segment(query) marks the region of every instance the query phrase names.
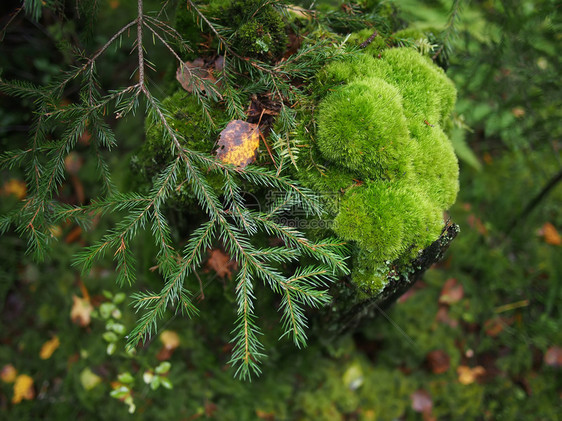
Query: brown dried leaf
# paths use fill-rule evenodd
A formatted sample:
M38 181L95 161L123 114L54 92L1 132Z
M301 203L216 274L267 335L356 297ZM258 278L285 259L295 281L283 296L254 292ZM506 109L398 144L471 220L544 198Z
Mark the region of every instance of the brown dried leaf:
M204 59L198 58L191 62L188 61L179 66L176 72L176 78L183 88L190 93L195 90L200 91L204 91L204 85L199 79L207 80L213 83L217 83L215 78L209 69L205 68Z
M239 120L232 120L221 133L218 143L218 147L216 155L221 161L235 165L241 168L244 168L255 160L256 151L259 145L259 139L260 133L258 125L249 123Z
M459 323L457 319L451 318L449 315L449 310L448 306L444 305L440 305L438 311L436 315L436 321L440 323L446 324L453 328L454 328L458 327Z
M416 391L410 396L411 400L412 408L415 412L424 413L430 412L432 408L433 404L430 394L426 391L421 389Z
M41 359L45 360L50 358L54 352L59 346L60 345L60 341L58 337L54 336L53 338L43 344L39 355Z
M91 319L91 312L93 311L93 307L90 302L89 298L81 298L73 294L73 304L70 315L72 322L82 327L89 326Z
M210 256L207 262L207 266L216 273L219 277L223 279L227 276L230 280L232 276L232 271L236 266L236 262L230 259L231 258L220 249L215 249L210 251Z
M427 362L429 367L434 374L440 374L446 372L450 367L450 357L445 351L441 350L435 350L428 353L426 357Z
M561 367L562 365L562 348L557 346L551 346L547 351L544 356L544 360L545 364L546 364L553 367Z
M442 289L439 299L439 303L444 304L450 304L455 303L459 301L463 298L464 294L463 286L454 278L449 278L445 283Z
M32 400L35 396L35 392L33 386L33 379L27 375L23 374L16 377L13 389L14 393L12 400L12 404L18 404L24 399L28 400Z
M472 368L467 366L458 366L457 369L458 379L461 384L468 385L474 383L477 378L485 374L486 370L481 366L477 366Z
M503 331L505 327L513 323L513 318L508 318L496 317L486 321L484 324L484 329L486 334L491 337L495 337L499 335Z

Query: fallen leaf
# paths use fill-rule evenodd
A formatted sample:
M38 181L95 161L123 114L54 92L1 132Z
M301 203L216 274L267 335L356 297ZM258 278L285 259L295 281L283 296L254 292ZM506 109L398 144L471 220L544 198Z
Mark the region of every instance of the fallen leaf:
M275 414L272 412L268 412L258 409L256 409L256 416L260 419L271 421L275 420Z
M53 338L44 343L40 351L39 355L41 359L45 360L50 358L54 352L59 346L60 345L60 341L58 337L54 336Z
M513 115L517 118L523 117L525 114L526 113L524 108L520 107L515 107L511 109Z
M176 79L187 92L200 91L204 91L205 86L202 80L208 80L209 82L216 83L216 80L211 71L205 67L204 59L198 58L192 62L188 61L179 66L176 72Z
M88 391L96 387L102 380L102 378L94 373L93 373L91 369L87 367L83 370L82 371L80 375L80 381L84 389Z
M544 356L544 361L548 366L557 367L561 367L562 365L562 348L557 346L551 346L547 351Z
M562 238L554 226L550 222L546 222L540 230L539 234L543 236L546 243L552 245L562 245Z
M5 196L12 195L16 196L20 200L26 197L27 191L26 185L23 181L16 179L11 179L6 181L2 187L0 193Z
M347 369L344 373L342 377L343 384L347 386L351 390L355 390L359 388L363 384L364 380L364 375L360 365L357 363L352 363Z
M213 402L206 401L204 405L205 413L205 414L209 419L209 417L213 417L214 414L218 408L216 404L212 403Z
M431 411L433 404L430 394L426 391L421 389L416 391L411 395L410 394L412 409L416 412L423 413L427 413Z
M477 366L472 368L467 366L458 366L457 369L458 379L461 384L467 385L471 384L480 376L484 375L487 371L481 366Z
M439 303L444 304L451 304L455 303L459 301L463 298L464 294L463 286L454 278L449 278L445 283L442 289L439 299Z
M215 249L210 251L210 256L207 262L207 266L215 272L219 277L223 279L227 277L230 279L232 278L232 271L236 266L236 262L234 261L220 249Z
M89 298L81 298L73 294L73 304L70 316L73 323L77 324L82 327L89 326L91 319L91 312L93 311L93 307L90 302Z
M486 164L491 165L493 162L493 158L490 153L486 152L485 151L482 158Z
M65 167L68 173L71 174L76 175L82 167L83 161L79 154L75 152L71 152L64 158Z
M163 348L159 351L156 358L160 361L168 360L172 356L173 352L180 344L180 340L178 335L175 331L165 330L160 334L160 341L164 344Z
M0 378L3 382L8 383L14 382L16 378L17 374L17 370L15 368L12 364L7 364L2 367L2 368L0 372Z
M160 340L166 348L171 349L176 349L180 344L179 336L176 332L168 330L164 330L161 334L160 336Z
M79 140L79 142L84 145L88 146L90 143L91 138L92 136L88 130L87 129L80 135Z
M244 168L255 160L256 151L259 145L259 141L260 133L258 125L249 123L239 120L232 120L221 133L218 143L218 147L216 155L222 162L228 163Z
M446 372L450 367L450 357L445 351L441 350L435 350L428 353L426 357L427 362L429 367L434 374L440 374Z
M15 379L15 383L13 388L14 394L12 399L12 403L16 404L20 403L23 399L30 400L34 399L35 393L33 386L33 379L29 376L24 374L19 376Z
M485 225L480 218L476 217L474 214L470 214L467 218L467 222L470 227L476 229L478 233L479 233L484 236L487 236L488 232L488 231Z
M79 226L75 226L75 227L71 229L69 233L66 236L64 240L67 244L70 244L75 242L79 240L81 236L82 232L82 228Z
M449 315L449 310L448 306L444 305L440 305L438 311L436 315L436 321L441 323L446 324L453 328L454 328L458 327L459 323L457 319L451 318Z
M514 322L513 318L497 317L485 321L484 325L484 329L486 334L491 337L495 337L499 335L503 331L505 327L510 325Z

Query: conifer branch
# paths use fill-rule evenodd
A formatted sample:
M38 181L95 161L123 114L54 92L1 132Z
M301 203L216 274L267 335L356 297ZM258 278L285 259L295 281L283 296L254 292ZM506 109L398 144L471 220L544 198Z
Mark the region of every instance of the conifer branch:
M209 28L229 56L220 77L221 88L187 68L174 48L176 41L182 49L189 47L175 29L160 20L144 14L142 0L137 0L137 17L113 34L89 59L80 53L81 63L62 75L57 82L44 87L0 80L0 91L35 101L35 117L28 147L3 153L0 157L0 167L7 168L24 165L31 192L19 210L0 217L0 231L5 232L11 224L17 224L20 235L27 237L30 251L40 258L46 254L51 236L48 228L67 219L86 227L91 216L122 212L125 216L97 241L80 251L74 261L87 273L105 255L114 260L119 285L135 282L136 265L133 241L142 229L151 233L157 250L156 260L163 282L160 292L144 291L133 294L135 310L142 313L128 340L128 348L145 341L158 330L158 323L169 310L180 311L188 317L198 314L187 285L191 275L200 268L207 250L219 242L238 265L235 290L237 319L232 331L233 353L230 361L239 377L248 378L259 373L264 350L254 308L254 282L258 281L281 297L280 313L285 336L290 336L298 347L305 346L307 321L304 306L318 307L328 303L327 285L340 274L347 274L345 244L335 238L312 243L301 231L277 223L275 219L288 205L299 205L309 217L319 217L324 213L315 194L282 173L280 167L273 170L253 165L241 168L222 162L210 154L190 149L184 137L172 127L170 114L152 92L146 71L152 66L143 46L144 30L153 35L190 74L194 89L192 93L200 103L210 131L215 127L210 112L211 102L223 100L230 116L244 116L243 97L249 92L270 92L281 108L280 118L285 132L295 131L296 119L289 106L303 99L303 91L293 80L310 78L328 59L347 54L340 49L322 45L306 47L292 57L274 64L249 59L238 54L229 44L229 39L189 0L190 7ZM118 192L111 180L111 169L102 152L117 147L117 139L105 120L107 109L113 108L117 119L136 111L141 98L146 105L148 121L160 129L171 156L152 181L152 188L145 194ZM92 199L88 205L72 206L56 202L58 187L65 183L65 159L87 131L91 136L89 152L98 166L103 186L102 195ZM131 42L136 56L138 82L104 95L97 79L97 61L114 42L136 25L136 35ZM191 232L183 249L175 244L166 209L183 185L190 190L207 221ZM248 185L278 191L283 200L267 214L248 209L242 193ZM77 103L62 107L58 105L66 88L76 80L81 85ZM281 238L287 247L258 247L254 238L259 232ZM285 154L296 165L296 143L285 137L278 153ZM296 262L304 256L315 262L287 275L286 263ZM239 74L252 81L243 89L235 82ZM219 176L224 183L218 188L211 174ZM47 139L49 133L57 133L52 142Z

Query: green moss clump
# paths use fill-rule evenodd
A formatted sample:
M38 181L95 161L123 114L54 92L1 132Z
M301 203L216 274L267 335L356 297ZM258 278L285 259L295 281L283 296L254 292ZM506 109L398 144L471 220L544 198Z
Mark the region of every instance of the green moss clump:
M318 147L324 156L334 162L360 174L365 178L384 178L393 179L411 171L410 160L407 150L411 141L408 131L406 119L402 110L401 98L397 89L380 79L368 79L361 82L353 82L342 87L329 95L319 107L318 128Z
M336 234L356 245L352 280L364 291L375 294L384 287L390 262L401 264L416 256L419 250L431 244L440 234L443 224L443 212L454 203L458 190L458 163L450 141L441 127L447 120L456 100L456 90L443 71L412 48L396 48L382 51L374 57L368 54L354 54L348 59L330 64L318 74L316 83L322 99L318 107L316 148L327 163L326 167L337 174L339 168L361 177L361 181L343 190L343 197L335 215L333 228Z
M420 186L439 208L444 210L449 208L455 201L459 188L459 172L458 161L451 143L443 131L438 126L434 127L424 126L413 136L419 145L418 152L413 160L414 171L416 175L416 179Z
M408 118L418 123L423 123L426 119L431 125L439 124L452 113L456 98L456 90L452 81L448 79L443 70L432 63L430 59L424 57L412 48L394 48L383 51L381 60L378 61L378 65L371 69L373 76L377 76L396 86L402 94L405 112Z

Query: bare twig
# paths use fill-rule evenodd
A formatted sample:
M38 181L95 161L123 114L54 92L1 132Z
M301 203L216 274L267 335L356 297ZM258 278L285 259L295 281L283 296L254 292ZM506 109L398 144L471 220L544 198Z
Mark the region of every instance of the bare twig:
M142 38L143 32L143 0L138 0L137 4L138 16L136 21L137 25L137 37L136 44L137 42L138 60L138 68L139 84L144 88L145 83L144 78L145 78L144 69L144 55Z

